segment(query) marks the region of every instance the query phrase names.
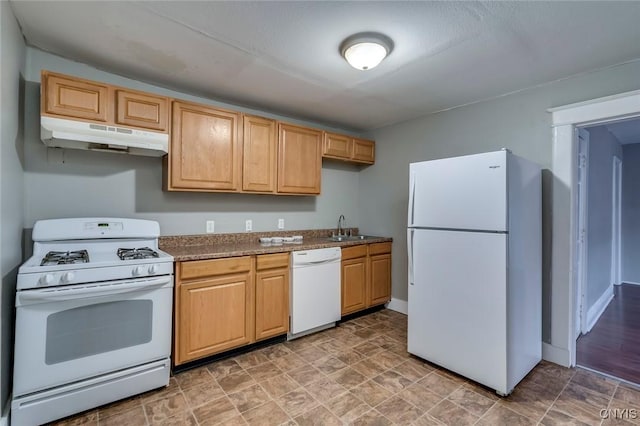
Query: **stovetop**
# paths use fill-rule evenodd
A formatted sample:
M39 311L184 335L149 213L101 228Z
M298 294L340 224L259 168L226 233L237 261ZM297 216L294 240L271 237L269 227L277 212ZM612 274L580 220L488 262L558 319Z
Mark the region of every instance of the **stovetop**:
M36 288L142 278L173 273L173 256L158 249L159 228L157 222L125 219L101 218L89 218L87 219L62 219L38 221L34 227L33 237L34 241L33 254L19 269L17 290Z

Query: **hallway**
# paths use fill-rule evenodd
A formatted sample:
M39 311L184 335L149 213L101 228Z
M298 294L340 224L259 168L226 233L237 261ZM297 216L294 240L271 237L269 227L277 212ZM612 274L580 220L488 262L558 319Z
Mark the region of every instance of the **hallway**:
M577 365L607 374L633 383L640 384L640 285L623 284L614 288L614 298L591 331L586 335L580 336L577 341Z

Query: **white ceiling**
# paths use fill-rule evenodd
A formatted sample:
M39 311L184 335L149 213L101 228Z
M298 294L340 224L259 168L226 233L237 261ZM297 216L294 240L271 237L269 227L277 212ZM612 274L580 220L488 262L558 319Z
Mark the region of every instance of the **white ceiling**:
M640 58L640 2L584 1L519 2L400 1L382 2L356 1L347 2L325 1L272 2L260 1L154 1L132 2L98 1L12 1L12 7L29 45L121 75L202 96L356 130L368 130L606 66ZM353 69L339 56L338 48L343 38L360 31L380 31L393 39L396 48L379 67L366 72Z
M631 119L610 124L606 124L608 129L618 140L622 144L631 144L640 143L640 119Z

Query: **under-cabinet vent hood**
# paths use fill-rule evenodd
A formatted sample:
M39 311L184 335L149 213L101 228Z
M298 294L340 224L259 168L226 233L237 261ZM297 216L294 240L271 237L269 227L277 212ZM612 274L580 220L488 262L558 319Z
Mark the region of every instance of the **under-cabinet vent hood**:
M80 121L41 116L41 139L46 146L53 147L68 148L123 153L137 155L160 157L168 153L169 135L165 133L152 132L123 127L84 122Z

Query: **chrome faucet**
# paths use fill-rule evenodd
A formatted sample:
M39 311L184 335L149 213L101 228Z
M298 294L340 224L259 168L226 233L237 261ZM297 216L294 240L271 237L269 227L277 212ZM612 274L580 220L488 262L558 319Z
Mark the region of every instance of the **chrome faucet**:
M342 232L343 229L342 226L343 221L346 221L345 216L341 214L339 217L338 221L338 225L337 230L338 234L337 236L339 237L343 235Z

